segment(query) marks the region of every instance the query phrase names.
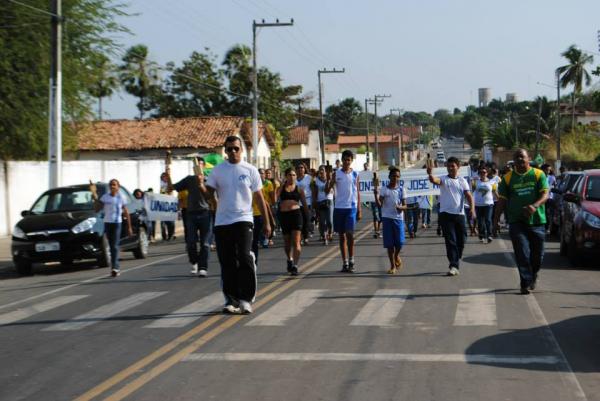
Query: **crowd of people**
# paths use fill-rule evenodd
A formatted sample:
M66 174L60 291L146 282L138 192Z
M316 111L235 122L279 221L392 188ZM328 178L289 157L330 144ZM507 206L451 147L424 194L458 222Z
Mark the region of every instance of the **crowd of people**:
M343 273L356 272L354 239L355 227L362 214L359 172L352 168L354 154L346 149L336 166L324 165L312 171L303 163L285 169L282 179L272 170L258 169L243 160L240 138L233 136L227 138L224 145L228 160L215 166L207 177L202 168L203 160L199 160L200 169L173 184L168 169L161 177L161 193L178 192L178 196L191 274L205 278L213 240L221 269L222 288L226 301L223 312L249 314L256 294L259 248L271 246L276 232L280 232L283 237L287 273L298 276L302 246L308 245L316 225L322 244L328 245L337 234ZM401 171L396 167L389 167L387 185L380 186L376 174L373 175L373 198L372 205L374 238L382 237L389 261L388 274L396 274L402 267L401 252L406 240L406 232L413 239L420 224L425 229L431 226L432 209L438 212L437 234L444 236L449 276L459 276L460 264L468 235L477 235L481 243L490 243L498 235L501 215L505 215L520 277L520 289L525 295L535 288L542 260L547 219L545 205L549 197L550 171L531 168L527 151L520 149L515 153L514 166L499 173L495 166L481 163L471 167L472 175L466 177L459 174L461 162L453 156L446 161L446 174L435 176L429 162L425 167L429 181L440 188L440 195L409 196L401 184ZM114 261L112 275L118 275L118 235L116 225L128 220L126 202L118 197L118 180L111 180L109 193L96 200L97 209L104 208L106 216L113 216L105 221ZM164 239L174 238L174 224L164 224ZM145 195L137 189L133 194L137 202Z

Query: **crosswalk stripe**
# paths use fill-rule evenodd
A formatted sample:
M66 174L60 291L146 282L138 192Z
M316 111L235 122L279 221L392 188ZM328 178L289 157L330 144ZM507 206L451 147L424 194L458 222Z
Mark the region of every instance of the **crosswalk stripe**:
M160 296L167 292L141 292L100 307L62 323L55 324L44 329L44 331L72 331L81 329L107 319L124 311L135 307L143 303Z
M314 303L326 290L314 289L310 289L308 290L299 290L295 291L291 294L245 325L250 326L283 326L287 320L297 316L308 307Z
M143 327L148 328L174 328L183 327L197 320L207 313L214 312L223 302L223 294L219 291L183 307L156 320Z
M560 363L560 358L554 355L504 355L482 354L412 354L378 353L367 354L351 353L192 353L181 360L187 362L228 361L248 362L267 361L290 361L307 362L318 361L351 362L361 361L368 362L448 362L478 364L496 364L519 365L537 364L556 365Z
M459 296L454 323L455 326L492 326L497 324L495 294L492 289L461 289Z
M26 307L21 308L11 312L0 315L0 325L4 325L13 323L17 321L25 319L37 314L51 310L72 302L79 300L88 296L89 295L74 295L72 296L60 296Z
M409 294L408 289L379 289L375 294L361 310L349 325L353 326L389 326L393 324Z

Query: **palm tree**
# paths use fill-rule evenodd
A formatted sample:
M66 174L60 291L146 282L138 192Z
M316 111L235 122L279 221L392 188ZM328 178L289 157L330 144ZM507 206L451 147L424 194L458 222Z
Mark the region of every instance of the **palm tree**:
M148 48L144 45L135 45L128 49L122 59L123 63L120 67L120 79L125 90L130 94L140 99L137 105L140 112L140 119L143 119L144 111L150 110L149 98L152 93L159 88L159 77L157 64L148 59Z
M94 97L98 99L98 119L102 120L103 116L102 103L102 99L105 97L111 96L116 88L118 87L119 83L118 79L115 73L116 69L107 56L100 54L97 63L96 77L93 83L89 89L89 93Z
M575 122L575 97L582 92L583 83L585 86L589 86L591 82L591 77L587 70L585 69L586 65L593 62L593 56L583 52L574 45L571 45L568 49L561 54L561 56L565 57L569 63L556 69L556 72L560 78L559 77L561 87L565 88L569 85L573 84L572 103L572 125L571 130L574 130Z

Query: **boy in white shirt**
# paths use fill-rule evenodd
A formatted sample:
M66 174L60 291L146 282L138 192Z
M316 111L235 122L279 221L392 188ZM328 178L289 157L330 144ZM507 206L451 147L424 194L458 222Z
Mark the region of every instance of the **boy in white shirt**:
M431 167L427 167L427 172L430 182L440 186L440 211L439 218L445 240L447 256L449 263L449 276L457 276L459 273L459 263L462 256L467 235L465 216L465 197L469 203L471 218L475 220L475 212L474 201L467 180L459 176L460 161L455 157L450 157L447 161L447 168L448 174L440 177L433 177Z
M383 236L384 248L386 248L391 266L387 273L394 274L402 267L402 262L399 254L405 241L403 215L405 210L407 210L406 201L406 190L399 186L400 170L396 167L391 167L389 173L389 184L381 189L375 188L374 193L376 205L382 209Z

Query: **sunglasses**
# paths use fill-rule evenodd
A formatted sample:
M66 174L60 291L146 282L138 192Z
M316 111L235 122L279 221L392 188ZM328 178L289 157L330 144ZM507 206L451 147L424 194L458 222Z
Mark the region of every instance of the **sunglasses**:
M229 153L232 152L236 152L236 153L240 151L240 147L234 146L232 147L226 147L225 151Z

